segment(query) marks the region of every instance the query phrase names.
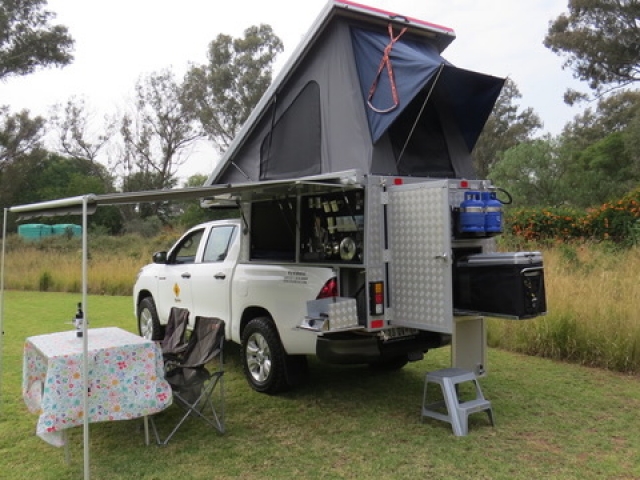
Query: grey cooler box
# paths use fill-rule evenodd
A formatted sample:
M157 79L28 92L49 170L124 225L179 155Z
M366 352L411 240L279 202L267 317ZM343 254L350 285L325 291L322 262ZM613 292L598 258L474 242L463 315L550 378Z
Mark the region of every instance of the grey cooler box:
M541 252L511 252L509 253L494 253L470 255L457 261L454 270L454 309L459 315L468 313L519 319L532 318L546 313L546 298L544 282L544 270Z

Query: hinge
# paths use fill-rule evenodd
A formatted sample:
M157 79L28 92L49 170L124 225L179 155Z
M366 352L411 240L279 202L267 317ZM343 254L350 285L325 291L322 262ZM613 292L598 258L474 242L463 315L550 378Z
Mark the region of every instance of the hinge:
M391 254L389 249L384 249L382 252L382 256L383 262L387 263L391 262L390 261Z
M387 191L382 191L380 197L382 206L383 205L387 205L389 200L389 196Z

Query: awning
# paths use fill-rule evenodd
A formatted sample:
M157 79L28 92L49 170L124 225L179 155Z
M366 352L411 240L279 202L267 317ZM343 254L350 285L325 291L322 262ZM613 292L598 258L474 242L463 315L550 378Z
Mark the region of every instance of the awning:
M8 211L19 214L19 220L45 216L54 216L83 213L83 204L86 200L87 214L93 214L97 207L103 205L117 205L199 199L204 207L217 207L232 206L243 201L263 201L300 194L313 194L361 187L362 174L354 170L306 177L295 180L280 180L220 185L174 189L104 194L91 194L11 207Z

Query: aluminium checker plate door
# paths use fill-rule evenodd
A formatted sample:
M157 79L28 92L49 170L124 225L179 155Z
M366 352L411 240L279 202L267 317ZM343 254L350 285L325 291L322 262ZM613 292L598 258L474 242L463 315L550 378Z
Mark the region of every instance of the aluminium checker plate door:
M390 304L393 309L393 325L443 333L452 333L453 327L451 245L451 215L448 196L448 180L437 180L389 187L388 209L389 213L388 220L390 284Z

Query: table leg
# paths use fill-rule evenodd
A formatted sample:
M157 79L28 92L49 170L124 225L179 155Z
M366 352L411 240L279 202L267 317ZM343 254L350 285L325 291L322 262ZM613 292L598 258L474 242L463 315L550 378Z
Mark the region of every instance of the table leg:
M145 445L149 446L149 433L148 416L145 415L143 418L144 425L145 439Z
M68 466L70 463L70 457L69 442L67 429L63 429L65 430L62 430L62 434L63 438L65 455L65 462Z

